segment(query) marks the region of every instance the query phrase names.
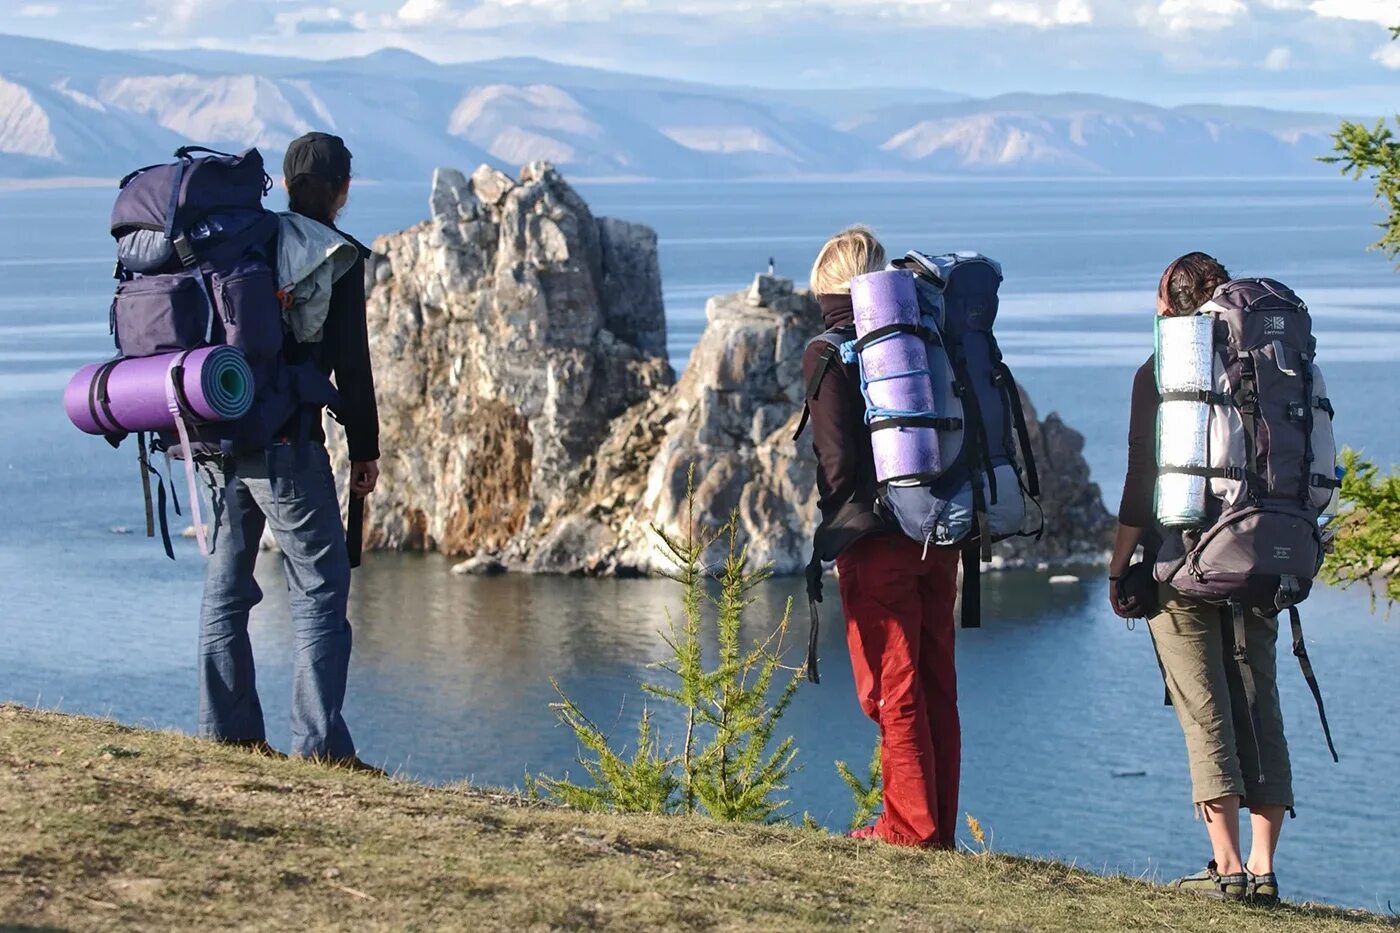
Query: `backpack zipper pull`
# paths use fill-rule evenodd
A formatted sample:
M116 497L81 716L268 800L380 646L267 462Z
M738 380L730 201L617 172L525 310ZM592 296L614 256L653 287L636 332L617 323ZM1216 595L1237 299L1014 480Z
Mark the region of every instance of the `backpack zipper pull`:
M931 540L933 532L931 531L925 536L923 551L921 557L921 562L927 559L928 554L931 543Z

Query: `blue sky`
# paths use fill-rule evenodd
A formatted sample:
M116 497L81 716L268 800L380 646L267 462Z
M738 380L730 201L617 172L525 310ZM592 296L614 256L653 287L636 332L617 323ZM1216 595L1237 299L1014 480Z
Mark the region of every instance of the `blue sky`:
M1391 43L1386 25L1400 25L1400 0L338 0L332 4L288 0L0 0L0 30L111 48L199 46L320 58L361 54L392 44L443 62L520 55L703 81L780 87L921 86L979 95L1021 90L1098 92L1171 104L1204 100L1365 114L1394 113L1400 106L1400 42Z

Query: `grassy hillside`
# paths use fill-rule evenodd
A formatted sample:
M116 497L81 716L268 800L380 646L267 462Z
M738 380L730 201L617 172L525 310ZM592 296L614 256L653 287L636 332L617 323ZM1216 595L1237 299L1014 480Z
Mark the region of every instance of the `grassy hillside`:
M0 705L0 927L91 929L317 929L626 930L671 929L1108 930L1352 931L1397 929L1368 914L1293 907L1270 910L1209 903L1130 880L1098 877L1060 865L998 856L913 852L792 828L739 828L696 819L593 816L466 789L439 789L320 768L101 721Z

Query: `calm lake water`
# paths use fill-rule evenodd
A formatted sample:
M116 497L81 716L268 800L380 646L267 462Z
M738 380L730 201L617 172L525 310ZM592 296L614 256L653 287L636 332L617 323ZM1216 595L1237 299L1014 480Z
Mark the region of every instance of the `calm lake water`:
M1400 461L1396 369L1400 356L1400 282L1382 257L1365 251L1378 216L1361 185L1321 181L967 181L909 184L678 184L581 186L597 212L649 223L660 231L673 360L681 367L702 326L705 297L740 288L769 260L801 279L824 235L854 220L873 224L892 248L979 248L1007 266L1001 343L1043 413L1056 409L1087 438L1086 454L1112 508L1120 488L1130 373L1150 351L1152 291L1164 262L1191 248L1213 252L1238 274L1274 274L1296 287L1313 306L1342 439L1387 464ZM58 394L73 369L110 352L106 323L112 253L105 231L110 191L0 192L0 665L0 698L188 730L194 728L196 619L202 566L190 541L171 564L152 541L111 531L141 523L133 455L76 433L63 417ZM1167 876L1198 868L1207 856L1203 829L1193 821L1182 739L1168 708L1144 627L1129 631L1108 612L1098 572L1085 571L1083 584L1050 585L1047 575L1019 574L989 579L985 629L960 633L959 660L965 739L963 807L991 829L996 849L1067 858L1090 868ZM526 772L573 772L574 743L547 710L554 676L597 719L627 736L643 703L635 685L665 649L655 632L678 598L668 582L454 577L437 557L371 555L353 585L356 645L347 715L364 757L425 780L517 785ZM1299 818L1287 825L1280 862L1288 894L1377 909L1400 899L1400 687L1400 624L1372 616L1365 594L1321 590L1303 612L1343 762L1330 763L1303 680L1285 654L1279 665L1295 768ZM836 606L826 605L821 687L803 687L786 723L796 737L803 769L792 781L791 810L842 827L851 807L832 760L866 761L875 733L855 705ZM268 557L258 567L268 598L254 618L260 681L273 744L286 744L291 644L280 567ZM365 239L423 219L427 185L357 188L345 227ZM755 636L776 621L799 582L772 582L750 614Z

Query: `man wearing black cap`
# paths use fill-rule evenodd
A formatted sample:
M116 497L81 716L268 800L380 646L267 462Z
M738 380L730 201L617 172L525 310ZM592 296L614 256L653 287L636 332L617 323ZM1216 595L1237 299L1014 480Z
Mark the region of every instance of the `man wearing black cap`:
M201 617L201 666L200 735L220 741L266 748L264 722L256 687L248 627L249 613L263 596L253 575L263 528L270 527L281 548L295 630L291 754L364 769L342 714L351 648L351 629L347 616L351 565L319 408L304 405L266 451L237 457L228 468L216 535L219 542L208 566ZM345 430L351 464L350 491L360 499L374 491L378 476L378 422L365 309L364 260L369 250L342 233L360 251L356 263L334 283L321 341L303 344L288 335L283 351L288 363L312 363L326 378L333 377L339 402L332 409ZM338 136L311 132L290 143L283 167L291 211L331 227L347 199L352 155Z

